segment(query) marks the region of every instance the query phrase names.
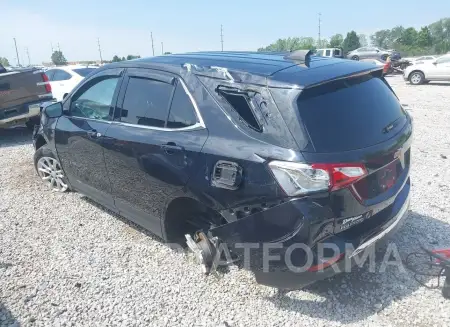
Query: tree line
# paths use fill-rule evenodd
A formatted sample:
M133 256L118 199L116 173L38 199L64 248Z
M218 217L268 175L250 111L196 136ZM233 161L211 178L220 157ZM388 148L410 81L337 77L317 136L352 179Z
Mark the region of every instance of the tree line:
M397 26L391 29L384 29L376 32L370 36L370 43L374 46L389 49L395 49L400 52L403 56L410 56L428 54L444 54L450 51L450 18L444 18L427 26L424 26L417 30L413 27L409 27ZM370 45L367 36L363 34L358 34L353 30L346 34L345 39L342 34L336 34L327 39L317 40L312 37L291 37L284 39L279 39L275 42L265 47L259 48L258 51L289 51L305 49L313 49L331 47L342 47L345 53L352 51L360 47Z

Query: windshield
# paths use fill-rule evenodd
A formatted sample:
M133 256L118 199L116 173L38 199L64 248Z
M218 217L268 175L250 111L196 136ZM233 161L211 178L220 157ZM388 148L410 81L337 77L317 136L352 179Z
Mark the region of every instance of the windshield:
M73 69L74 72L83 77L85 77L93 71L96 69L94 68L82 68L78 69Z

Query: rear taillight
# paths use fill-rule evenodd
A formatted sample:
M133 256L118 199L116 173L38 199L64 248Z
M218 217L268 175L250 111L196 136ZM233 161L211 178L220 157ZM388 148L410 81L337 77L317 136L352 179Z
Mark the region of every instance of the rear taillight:
M346 163L332 164L308 164L291 162L277 161L273 161L268 164L279 184L288 196L292 196L301 195L309 193L328 190L333 191L343 188L355 182L367 174L365 167L361 164Z
M46 74L44 73L42 73L42 79L45 84L44 83L45 87L47 93L51 93L52 91L51 86L49 82L49 80Z

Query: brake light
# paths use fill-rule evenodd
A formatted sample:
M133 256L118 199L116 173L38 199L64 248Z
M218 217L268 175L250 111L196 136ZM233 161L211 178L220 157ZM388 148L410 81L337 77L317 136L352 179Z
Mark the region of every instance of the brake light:
M301 195L309 193L328 190L333 191L343 188L355 182L367 174L367 172L363 164L344 163L334 164L308 164L291 162L277 161L273 161L268 164L279 184L288 196L292 196Z
M51 93L52 91L51 86L49 82L48 76L44 73L42 73L42 79L45 84L44 83L45 87L47 93Z

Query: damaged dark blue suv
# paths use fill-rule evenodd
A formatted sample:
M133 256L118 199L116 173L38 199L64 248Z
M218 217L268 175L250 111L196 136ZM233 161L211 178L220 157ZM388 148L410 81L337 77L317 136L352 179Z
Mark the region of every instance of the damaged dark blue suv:
M303 244L313 249L322 243L354 244L356 255L375 244L397 229L407 214L409 204L412 127L411 119L382 75L382 70L369 64L347 60L316 57L305 51L288 53L210 52L171 55L114 63L94 71L61 102L44 108L39 128L34 133L35 156L34 161L38 175L54 189L60 191L75 190L142 226L167 241L187 243L201 258L208 270L218 244L226 244L234 256L242 255L242 244ZM305 272L287 272L281 268L266 274L255 272L258 282L281 288L299 287L332 275L331 264L337 264L345 258L343 252L328 259L313 257L311 266ZM304 254L298 252L297 261L307 261Z

